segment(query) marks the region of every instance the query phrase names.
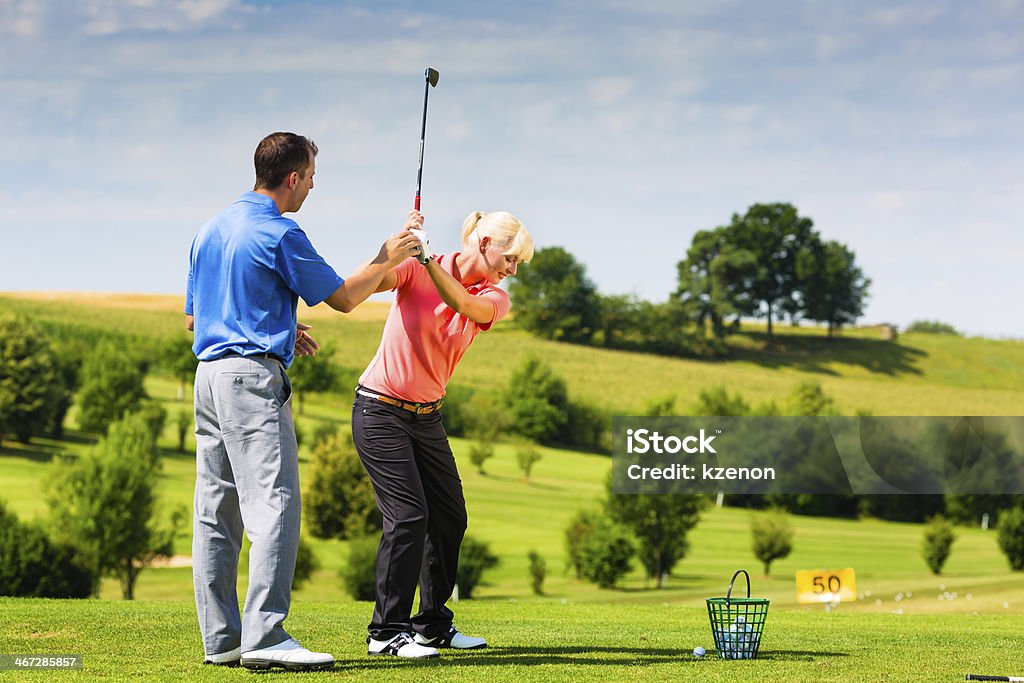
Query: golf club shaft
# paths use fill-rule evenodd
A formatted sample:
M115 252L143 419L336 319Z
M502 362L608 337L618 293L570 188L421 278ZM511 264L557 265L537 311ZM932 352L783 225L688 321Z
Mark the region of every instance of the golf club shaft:
M1019 683L1024 682L1024 677L1008 676L994 676L971 674L966 674L966 680L971 681L994 681L1014 683Z
M425 87L421 131L421 135L419 147L419 159L414 209L420 211L422 174L423 166L423 160L425 141L425 135L427 115L427 107L430 85L429 78L426 78Z

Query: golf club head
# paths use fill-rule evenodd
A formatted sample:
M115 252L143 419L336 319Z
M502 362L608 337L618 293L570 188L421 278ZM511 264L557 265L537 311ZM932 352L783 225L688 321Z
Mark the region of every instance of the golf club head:
M425 72L426 79L431 87L436 87L437 83L439 79L439 72L432 68L428 67Z

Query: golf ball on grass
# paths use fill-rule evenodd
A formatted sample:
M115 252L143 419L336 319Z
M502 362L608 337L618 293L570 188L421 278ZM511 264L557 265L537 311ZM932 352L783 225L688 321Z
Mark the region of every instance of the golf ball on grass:
M705 649L699 646L694 648L693 653L694 657L703 657L706 653Z

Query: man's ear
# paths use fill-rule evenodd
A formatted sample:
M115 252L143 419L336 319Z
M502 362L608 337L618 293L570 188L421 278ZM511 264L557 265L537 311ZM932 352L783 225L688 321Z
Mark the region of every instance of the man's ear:
M286 184L288 190L294 190L296 187L300 178L298 172L294 171L290 173L287 179Z

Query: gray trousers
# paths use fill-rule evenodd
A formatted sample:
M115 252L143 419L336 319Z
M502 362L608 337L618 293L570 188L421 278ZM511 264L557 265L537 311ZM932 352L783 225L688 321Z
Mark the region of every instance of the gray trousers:
M197 475L194 504L193 567L196 608L206 655L228 652L240 646L244 652L275 645L290 638L281 625L288 614L300 529L300 496L296 437L291 412L291 386L283 367L277 360L231 356L198 364L195 385L195 409L197 456ZM236 584L243 529L250 539L248 594L240 617Z

